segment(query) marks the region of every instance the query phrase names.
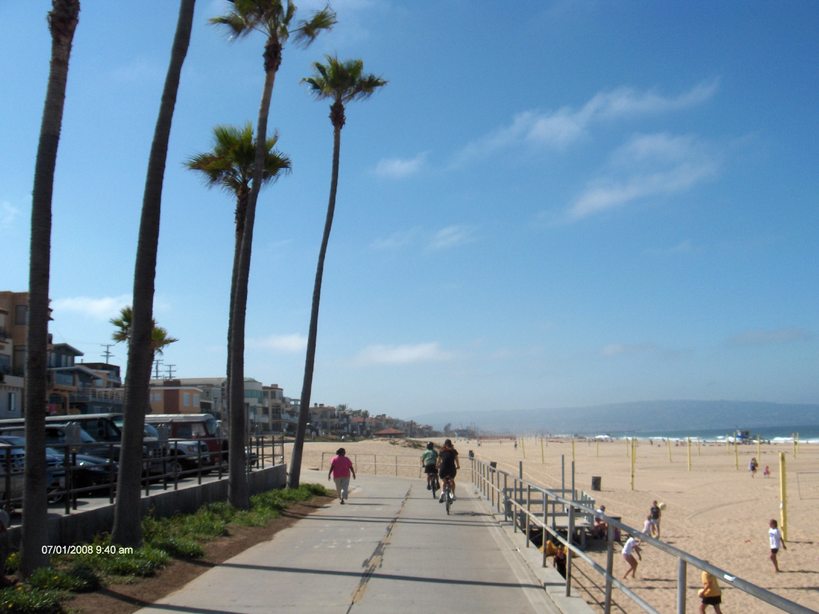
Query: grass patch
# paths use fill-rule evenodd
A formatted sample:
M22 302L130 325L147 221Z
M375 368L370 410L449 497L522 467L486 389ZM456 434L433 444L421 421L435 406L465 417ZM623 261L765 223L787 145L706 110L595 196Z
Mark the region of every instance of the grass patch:
M46 590L28 585L21 585L0 590L0 609L4 612L34 614L51 614L64 612L60 602L61 598L60 592L55 590Z
M61 603L72 593L95 591L109 582L136 582L140 578L153 576L175 558L190 560L204 556L202 544L229 533L230 526L264 526L291 504L328 493L320 484L305 484L296 489L274 490L252 496L250 510L237 510L225 502L213 503L204 506L194 513L159 519L151 514L142 520L144 546L135 549L113 548L108 534L97 536L92 543L96 554L59 555L51 557L51 566L37 570L30 578L14 587L0 590L0 612L21 613L53 613L64 612ZM19 552L12 552L7 559L6 573L15 573L19 567Z

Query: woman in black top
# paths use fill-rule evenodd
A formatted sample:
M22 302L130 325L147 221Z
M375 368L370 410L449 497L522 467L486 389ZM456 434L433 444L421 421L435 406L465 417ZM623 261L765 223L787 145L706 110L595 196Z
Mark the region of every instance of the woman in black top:
M446 439L443 446L439 452L438 459L438 471L442 482L448 479L451 486L451 491L454 499L455 491L455 478L458 469L460 469L457 450L453 446L451 439Z

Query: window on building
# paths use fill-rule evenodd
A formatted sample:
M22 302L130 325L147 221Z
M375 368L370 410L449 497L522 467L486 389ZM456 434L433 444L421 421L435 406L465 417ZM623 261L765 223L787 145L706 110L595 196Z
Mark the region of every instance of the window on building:
M191 403L191 394L186 392L184 393L183 394L183 407L190 407Z
M17 411L17 392L8 392L8 411L11 413Z
M15 305L15 325L26 325L28 322L28 305Z

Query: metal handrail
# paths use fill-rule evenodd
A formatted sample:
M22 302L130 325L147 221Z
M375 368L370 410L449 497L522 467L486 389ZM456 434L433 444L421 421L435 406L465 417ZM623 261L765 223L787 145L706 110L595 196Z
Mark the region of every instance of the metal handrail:
M514 531L517 532L519 518L522 513L526 520L526 547L530 541L529 527L530 523L547 532L567 548L567 575L566 596L571 594L571 558L577 555L606 579L605 613L611 612L611 588L615 586L646 612L656 613L655 609L613 575L613 533L615 527L624 532L642 535L640 540L678 559L677 589L677 613L685 613L686 566L690 564L723 580L732 586L768 604L785 611L797 614L815 614L815 611L743 579L686 552L643 533L608 515L601 515L608 525L607 544L608 548L606 569L572 543L573 521L577 512L594 515L595 510L582 502L568 499L557 492L512 475L478 459L472 458L472 480L478 489L506 519L513 509L516 513L512 515ZM559 504L570 517L566 540L554 527L549 527L546 519L549 501L553 504ZM543 519L532 511L532 492L540 493ZM544 549L543 566L546 560L545 538L543 544ZM526 502L522 495L525 487L527 493ZM511 480L513 496L509 498Z

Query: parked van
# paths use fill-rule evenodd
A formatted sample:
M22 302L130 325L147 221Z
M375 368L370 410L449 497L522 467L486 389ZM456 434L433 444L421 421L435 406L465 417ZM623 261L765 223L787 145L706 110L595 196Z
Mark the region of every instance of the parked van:
M227 461L228 442L221 434L217 420L211 414L202 413L198 414L147 414L144 422L158 428L163 425L167 427L170 441L179 440L201 440L207 444L210 455L210 460L213 464Z

